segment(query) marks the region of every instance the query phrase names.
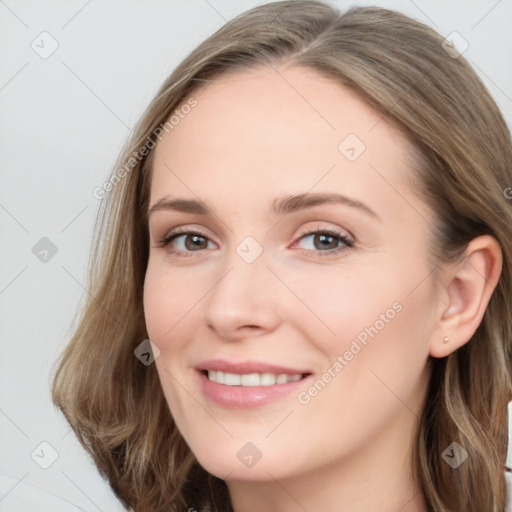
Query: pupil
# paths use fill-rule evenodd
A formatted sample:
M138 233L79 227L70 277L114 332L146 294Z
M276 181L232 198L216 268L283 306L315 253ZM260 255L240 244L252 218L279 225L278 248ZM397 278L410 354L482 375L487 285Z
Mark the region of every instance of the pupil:
M337 242L332 235L321 234L315 236L316 241L320 240L321 243L323 248L336 248L337 244ZM331 247L327 247L328 244L329 246L329 238L331 241ZM327 240L327 245L323 242L326 242Z
M190 235L192 236L186 238L185 243L185 247L186 245L187 249L192 249L201 248L201 247L205 242L203 238L203 237L196 235ZM191 244L187 243L191 238L193 241Z

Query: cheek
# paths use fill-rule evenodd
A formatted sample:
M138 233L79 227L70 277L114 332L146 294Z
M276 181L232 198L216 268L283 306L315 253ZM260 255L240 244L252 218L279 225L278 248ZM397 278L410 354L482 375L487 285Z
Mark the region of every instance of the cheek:
M409 407L416 413L420 413L423 390L426 384L429 342L434 320L432 305L435 299L435 291L431 281L427 280L414 289L418 281L417 275L404 275L394 280L394 284L385 285L390 275L383 274L386 278L356 279L357 285L346 287L346 294L339 294L340 308L328 320L337 332L330 342L317 336L317 344L328 358L325 377L317 387L320 391L306 389L300 401L316 411L310 418L326 416L321 412L327 410L335 416L339 414L341 419L350 411L353 415L351 426L363 424L370 430L377 424ZM369 411L373 420L368 423ZM335 284L331 284L331 291L335 290Z
M331 440L337 440L337 448L330 447L321 456L327 459L335 452L339 455L343 452L362 450L366 443L394 421L403 422L405 439L408 423L420 415L423 406L424 394L428 380L428 352L429 314L425 312L429 292L428 288L417 290L412 294L398 288L386 292L377 285L374 293L365 293L360 289L354 288L351 302L343 299L344 309L339 309L335 335L329 342L316 335L317 345L327 357L328 363L311 387L303 389L301 394L297 396L298 406L294 427L299 429L308 424L308 430ZM306 448L303 453L295 456L309 457ZM286 442L285 431L279 441Z
M369 271L363 267L348 266L326 269L319 266L296 274L292 286L295 294L301 300L292 300L287 312L305 334L307 339L314 342L320 350L332 360L350 348L352 340L357 339L364 343L376 329L381 332L397 317L397 309L401 309L400 301L403 297L397 284L389 285L383 277L388 275L390 270Z
M152 342L159 348L161 355L155 361L162 388L174 420L181 431L184 427L183 419L184 413L190 405L184 395L180 391L180 386L175 383L183 380L178 371L185 366L185 353L191 325L195 321L193 305L198 301L197 295L199 291L176 272L171 273L169 268L156 258L150 258L145 277L143 299L144 313L148 335ZM199 410L194 412L199 415Z
M429 275L428 263L416 260L416 265L404 266L397 258L396 262L388 261L388 265L346 269L330 273L329 280L312 270L295 289L316 318L304 311L295 317L303 333L324 355L325 367L321 371L330 369L331 375L326 375L327 386L334 393L322 392L323 398L310 397L323 407L336 402L336 396L351 396L363 409L368 410L378 406L388 396L394 399L390 389L396 390L399 396L408 397L421 383L428 356L429 343L434 321L435 290Z
M178 272L171 273L161 262L150 257L145 277L143 301L146 324L150 339L156 343L161 350L169 348L163 346L163 342L169 338L178 339L175 335L181 326L181 320L191 313L194 305L199 301L201 295L198 290Z

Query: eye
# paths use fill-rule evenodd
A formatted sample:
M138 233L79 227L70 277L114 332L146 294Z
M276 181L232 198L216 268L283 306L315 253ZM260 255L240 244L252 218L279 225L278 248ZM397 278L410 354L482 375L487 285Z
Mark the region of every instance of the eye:
M346 235L334 229L329 228L309 231L301 236L296 244L306 240L306 248L303 247L303 252L313 255L333 255L354 246L354 241ZM170 253L180 256L191 256L204 250L213 247L209 244L215 245L209 240L207 235L197 230L186 230L178 228L163 237L160 241L158 247L166 247Z
M192 256L194 252L198 252L206 248L207 250L209 242L213 244L204 233L196 230L184 230L179 228L167 234L160 240L159 247L168 247L169 252L182 256Z
M308 246L303 250L309 254L313 254L330 255L338 253L354 246L354 241L344 234L334 229L321 229L319 230L310 231L300 236L300 241L307 241L304 245Z

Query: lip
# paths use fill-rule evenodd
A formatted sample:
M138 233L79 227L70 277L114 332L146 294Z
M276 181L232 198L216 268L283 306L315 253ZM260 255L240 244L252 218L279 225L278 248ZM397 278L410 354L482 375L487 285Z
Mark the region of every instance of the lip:
M246 361L236 362L218 359L211 359L203 362L197 365L196 369L200 371L209 370L218 371L222 371L235 374L264 373L286 374L288 375L312 373L309 369L292 368L256 361Z
M309 370L296 369L255 361L235 362L216 359L202 362L195 367L199 385L204 395L216 404L226 408L238 408L243 409L263 406L276 401L296 392L310 380L314 376ZM298 374L309 374L300 380L293 382L268 386L229 386L210 381L204 372L208 370L221 371L235 374L268 373L293 375Z

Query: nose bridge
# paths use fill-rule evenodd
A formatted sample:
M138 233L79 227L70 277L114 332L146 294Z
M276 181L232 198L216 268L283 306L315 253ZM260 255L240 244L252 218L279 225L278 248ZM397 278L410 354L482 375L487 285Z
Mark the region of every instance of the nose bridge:
M272 272L267 268L268 262L267 254L262 245L253 236L247 236L235 247L231 250L224 262L222 276L216 283L210 293L204 315L206 323L224 337L236 336L243 327L258 327L263 330L274 329L279 319L278 291L276 287L276 279Z

